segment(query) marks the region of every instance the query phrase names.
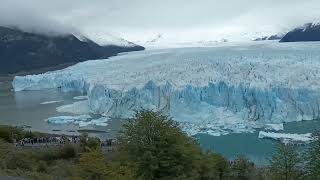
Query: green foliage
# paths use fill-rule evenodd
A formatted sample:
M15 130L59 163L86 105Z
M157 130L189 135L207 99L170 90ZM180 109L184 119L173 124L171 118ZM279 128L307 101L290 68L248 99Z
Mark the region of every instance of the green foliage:
M15 150L13 145L4 141L3 139L0 139L0 166L1 168L5 167L5 160L9 154L10 155Z
M47 173L51 176L55 178L53 179L67 179L67 177L71 177L72 172L71 166L73 165L73 161L69 160L60 160L62 159L52 162L47 168Z
M61 159L71 159L76 157L77 153L76 147L75 147L71 145L64 145L66 146L58 147L53 147L51 148L38 150L36 154L34 154L35 157L33 158L44 161L51 163L50 162Z
M67 145L63 147L59 148L53 148L55 147L40 149L24 149L16 148L11 144L7 143L0 139L0 169L1 169L0 173L4 175L26 177L29 179L54 179L54 177L61 177L60 179L67 178L65 177L70 176L70 166L73 158L77 157L76 156L75 148ZM56 163L61 161L65 162L67 163ZM59 160L61 159L65 159L69 161Z
M0 126L0 138L9 143L13 143L14 141L14 139L21 139L22 137L22 132L23 130L19 128L15 127L7 126Z
M101 145L100 139L96 137L89 137L88 134L83 134L80 138L80 147L82 152L90 152L88 151L94 150L100 148L100 143Z
M0 125L0 138L9 143L13 143L16 140L20 140L24 138L44 137L47 136L47 134L43 133L27 131L23 130L22 128L9 126L4 125Z
M298 179L299 175L299 164L301 163L301 159L300 159L296 149L293 144L285 144L281 143L278 147L276 154L273 156L271 161L270 162L270 169L274 179L281 180L289 180Z
M101 150L96 149L89 152L86 152L81 155L78 163L74 166L73 171L73 175L72 179L77 179L96 180L100 180L107 179L109 173L110 173L109 169L110 169L105 158L105 156L101 151Z
M229 170L229 163L224 157L219 154L208 152L203 154L202 163L201 161L200 178L198 179L209 180L221 180L228 176Z
M194 140L182 132L176 122L166 116L156 112L148 111L143 111L136 114L135 118L128 121L124 126L124 131L122 135L119 139L119 148L121 157L126 157L126 159L129 163L134 164L136 178L149 180L156 179L197 179L199 175L198 171L200 167L201 155L201 150Z
M254 163L249 160L245 157L243 156L239 156L237 159L232 162L231 167L232 171L231 175L232 179L243 180L248 180L256 178L257 177L254 177L255 168Z
M312 179L320 179L320 137L320 132L318 132L312 134L312 140L306 152L306 167L305 169L308 177Z
M7 170L8 169L20 169L26 171L32 171L33 168L32 165L34 163L34 159L32 159L29 151L15 151L17 152L12 152L9 154L7 156L5 160Z

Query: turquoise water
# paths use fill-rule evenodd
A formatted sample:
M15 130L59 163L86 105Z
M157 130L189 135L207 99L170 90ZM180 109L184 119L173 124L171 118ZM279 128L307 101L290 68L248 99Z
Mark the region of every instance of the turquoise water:
M216 137L204 134L198 135L197 137L200 144L204 149L208 150L212 150L222 154L229 159L233 159L240 155L244 155L249 158L256 163L262 165L268 164L270 158L274 152L279 142L269 139L259 139L258 137L259 129L254 133L230 134L223 136ZM294 122L288 123L284 125L284 131L281 131L281 133L310 133L320 129L320 120L315 120L313 121L308 121Z

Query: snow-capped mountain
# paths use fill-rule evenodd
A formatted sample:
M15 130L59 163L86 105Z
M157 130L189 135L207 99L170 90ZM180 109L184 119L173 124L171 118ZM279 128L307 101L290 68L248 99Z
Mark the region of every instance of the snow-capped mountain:
M309 41L320 41L320 24L319 22L315 22L313 23L308 23L293 30L287 33L280 41L281 42L290 42Z
M285 33L279 33L278 30L273 30L255 31L251 30L247 31L242 29L234 32L233 31L229 32L225 32L221 31L217 32L210 32L208 29L206 33L201 33L201 30L193 32L187 33L189 32L173 32L167 31L169 32L155 33L148 33L140 39L134 42L142 45L148 49L163 48L188 47L209 47L223 45L230 43L228 42L234 43L254 41L271 40L279 40L283 37Z
M209 47L216 46L220 44L228 42L228 39L224 38L216 38L212 40L209 39L211 38L205 39L199 39L191 40L187 38L185 40L183 37L175 36L174 34L166 33L157 33L157 34L149 36L143 40L136 41L136 43L140 44L149 49L166 48L187 47Z
M260 37L258 38L254 38L253 41L257 41L272 40L281 40L284 36L286 34L282 33L277 34L273 35L272 35Z

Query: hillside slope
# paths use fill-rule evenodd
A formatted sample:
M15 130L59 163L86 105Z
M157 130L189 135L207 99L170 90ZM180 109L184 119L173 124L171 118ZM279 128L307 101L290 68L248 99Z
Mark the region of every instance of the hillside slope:
M29 71L61 64L71 63L75 63L91 59L104 59L116 55L118 53L131 51L144 50L142 46L137 45L128 47L115 45L101 46L87 38L83 38L81 39L71 34L59 36L50 36L25 32L12 28L0 27L0 74L4 74L15 73L23 71Z
M308 23L301 27L296 28L293 30L287 33L280 41L281 42L291 42L310 41L320 41L320 24L318 23Z

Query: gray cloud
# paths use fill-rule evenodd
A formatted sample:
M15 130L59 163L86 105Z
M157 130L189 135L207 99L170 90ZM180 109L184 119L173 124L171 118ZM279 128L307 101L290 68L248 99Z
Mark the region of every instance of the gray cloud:
M273 32L286 30L301 24L319 19L320 15L320 0L314 0L218 0L163 0L159 1L151 0L58 0L51 1L39 0L0 0L0 25L9 25L17 26L28 31L32 31L50 33L60 33L74 31L88 32L93 31L101 31L110 32L127 38L136 40L144 37L149 34L153 34L161 32L170 33L174 36L201 38L212 37L220 33L243 33L247 31L259 31L264 30Z

